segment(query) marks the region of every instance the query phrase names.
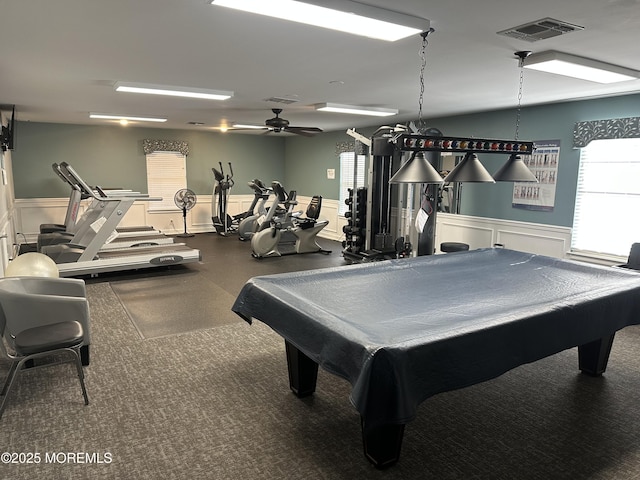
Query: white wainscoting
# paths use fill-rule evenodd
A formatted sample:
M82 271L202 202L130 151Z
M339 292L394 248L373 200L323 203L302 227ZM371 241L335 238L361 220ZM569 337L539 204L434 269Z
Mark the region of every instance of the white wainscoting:
M16 230L30 242L36 241L40 225L44 223L60 223L64 220L69 199L63 198L35 198L33 199L16 199L15 203L16 213ZM120 222L120 226L151 226L167 234L174 234L181 233L184 229L182 211L178 209L153 211L148 209L148 204L144 202L135 202ZM187 230L192 233L201 233L213 231L211 195L199 195L197 205L187 212ZM323 199L321 218L328 219L329 223L322 231L322 237L336 239L340 236L338 232L338 200ZM254 195L231 195L227 206L228 214L232 216L246 211L250 208ZM305 211L312 197L298 196L298 210ZM81 207L81 214L86 208L89 201L84 201ZM340 235L343 230L340 225Z
M461 242L469 244L471 249L490 247L496 244L502 244L505 248L566 259L570 248L571 228L452 214L439 213L437 217L436 236L437 249L441 242ZM58 223L63 221L67 205L67 198L49 198L47 199L17 199L15 203L16 213L16 231L23 235L30 242L36 241L40 223ZM137 202L130 208L120 224L124 226L149 225L167 234L181 233L184 228L181 210L149 211L146 202ZM199 195L197 205L187 212L187 230L192 233L201 233L214 231L211 216L211 195ZM329 224L318 235L324 238L339 241L344 239L342 228L346 223L346 219L338 215L339 200L323 199L320 217L329 220ZM228 214L233 216L249 209L254 195L231 195L228 204ZM298 196L298 210L305 211L311 198L310 196Z
M461 242L469 244L470 249L475 249L489 247L500 244L509 249L561 258L566 258L570 249L571 233L571 228L548 225L469 216L454 214L438 213L436 224L436 245L438 249L441 242Z

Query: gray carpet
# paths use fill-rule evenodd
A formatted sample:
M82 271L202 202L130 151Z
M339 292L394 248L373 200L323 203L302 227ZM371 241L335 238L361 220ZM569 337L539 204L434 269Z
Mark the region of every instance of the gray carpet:
M21 376L0 424L0 452L86 453L104 461L106 453L111 454L111 463L0 464L0 478L23 479L356 479L532 479L640 479L640 377L638 351L640 327L629 327L617 334L607 372L601 379L579 375L575 349L517 368L492 381L430 398L419 407L417 419L407 425L400 462L388 471L376 471L362 455L359 418L348 399L350 384L321 370L315 396L300 401L289 391L283 340L263 324L238 322L197 331L142 340L108 282L89 283L87 287L92 317L92 363L86 369L90 405L84 407L79 385L70 365L32 370ZM220 279L221 259L217 267L206 263L199 271L212 271ZM250 258L246 268L286 265L279 262L252 264ZM4 375L8 366L0 361L0 375Z
M235 297L211 281L199 272L187 270L179 274L157 276L139 279L112 281L111 286L131 319L141 338L152 338L200 330L217 326L242 321L231 310Z

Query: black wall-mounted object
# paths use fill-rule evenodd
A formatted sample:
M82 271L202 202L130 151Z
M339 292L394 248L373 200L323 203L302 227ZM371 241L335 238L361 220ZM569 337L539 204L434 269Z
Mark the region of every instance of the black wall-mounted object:
M1 129L0 142L2 151L13 150L14 148L15 119L15 104L12 108L12 115L8 126L2 125Z

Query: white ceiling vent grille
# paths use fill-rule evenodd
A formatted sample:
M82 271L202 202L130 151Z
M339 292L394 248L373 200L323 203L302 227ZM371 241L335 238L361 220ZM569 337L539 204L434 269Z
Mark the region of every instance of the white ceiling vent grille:
M584 30L584 27L557 20L550 18L546 18L498 32L497 34L531 42L535 42L539 40L550 38L580 30Z
M271 98L266 98L262 100L266 102L271 102L283 104L291 104L296 103L299 101L298 99L282 97L269 97Z

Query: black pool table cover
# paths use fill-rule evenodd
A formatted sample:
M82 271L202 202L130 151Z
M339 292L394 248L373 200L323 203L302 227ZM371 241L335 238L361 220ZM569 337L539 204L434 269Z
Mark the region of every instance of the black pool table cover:
M625 326L640 323L640 273L628 270L592 265L503 249L483 249L467 252L369 263L252 278L244 286L231 309L248 321L255 318L266 324L301 352L328 371L347 379L352 385L351 402L368 424L403 424L413 418L420 403L434 394L468 386L496 377L513 368L573 347L583 345L613 334Z

